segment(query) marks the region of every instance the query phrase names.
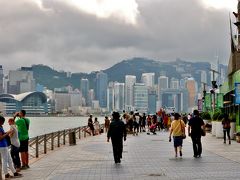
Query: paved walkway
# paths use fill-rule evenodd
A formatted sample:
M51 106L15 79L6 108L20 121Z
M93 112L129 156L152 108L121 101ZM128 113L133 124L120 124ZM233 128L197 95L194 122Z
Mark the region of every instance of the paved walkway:
M45 179L48 180L124 180L134 179L145 180L159 179L163 180L168 179L173 180L211 179L223 180L240 179L240 145L233 140L232 145L224 145L221 139L217 139L210 134L203 138L203 151L202 158L193 159L192 146L190 138L184 139L183 158L174 159L173 144L168 142L168 133L164 132L158 132L157 135L148 135L144 132L138 136L129 135L124 145L123 159L121 164L114 164L111 143L106 143L106 134L87 138L77 142L77 146L65 146L31 164L31 168L22 172L24 176L22 179L31 180Z

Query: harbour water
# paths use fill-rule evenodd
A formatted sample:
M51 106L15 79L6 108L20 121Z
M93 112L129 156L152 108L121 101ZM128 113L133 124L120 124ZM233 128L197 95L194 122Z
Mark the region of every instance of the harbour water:
M70 128L74 128L87 125L88 117L29 117L31 125L30 123L30 127L29 132L30 137L35 137L39 135L43 135L44 134L66 129ZM6 120L4 124L4 129L6 132L9 128L8 122L6 121L10 118L6 116ZM104 123L104 117L98 117L98 121L101 123ZM94 122L94 118L93 116L93 120Z

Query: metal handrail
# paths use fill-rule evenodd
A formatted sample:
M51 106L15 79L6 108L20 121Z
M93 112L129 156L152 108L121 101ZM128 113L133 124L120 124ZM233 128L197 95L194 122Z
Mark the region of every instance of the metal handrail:
M85 138L91 135L86 131L88 127L89 126L83 126L75 128L60 130L62 131L57 131L50 133L46 133L48 134L40 135L29 139L29 155L30 159L33 158L37 158L42 154L47 154L47 152L55 149L64 145L68 142L71 143L69 142L70 136L70 132L74 132L75 138L78 139ZM101 124L100 127L103 128L103 124ZM67 137L68 135L68 139Z

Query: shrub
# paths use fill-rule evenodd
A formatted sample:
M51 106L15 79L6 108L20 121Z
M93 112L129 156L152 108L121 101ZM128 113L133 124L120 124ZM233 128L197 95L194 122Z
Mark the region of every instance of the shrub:
M209 120L211 120L211 116L210 113L206 112L202 112L204 113L200 113L202 114L200 115L202 119Z

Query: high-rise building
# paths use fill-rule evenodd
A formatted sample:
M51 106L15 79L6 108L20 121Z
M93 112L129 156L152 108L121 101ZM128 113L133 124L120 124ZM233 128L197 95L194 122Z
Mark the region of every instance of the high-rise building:
M7 86L7 93L14 94L18 94L22 93L35 91L36 87L36 83L34 78L33 77L33 73L32 68L27 67L23 67L19 70L13 70L9 71L8 81Z
M161 106L162 105L162 101L161 96L162 98L161 94L161 91L169 88L168 83L168 77L164 76L160 76L158 79L158 94L157 92L159 104Z
M116 111L120 111L124 110L124 105L125 85L126 84L122 83L115 82L114 85L114 106Z
M161 98L162 100L162 107L166 108L167 109L171 109L175 111L176 112L191 112L188 109L188 93L187 89L165 89L167 90L162 90Z
M57 88L59 89L55 89L55 91L53 95L53 98L55 102L55 111L58 112L69 112L69 110L73 107L77 107L82 106L82 95L79 90L72 91L68 91L66 87L66 89L62 88L63 89Z
M201 73L201 82L206 83L207 83L207 72L202 70Z
M141 80L145 85L146 86L150 88L154 87L155 81L155 73L143 73L142 76Z
M145 112L145 114L148 110L148 87L144 85L146 84L140 83L135 83L133 88L134 96L134 106L135 110L138 110L140 112Z
M149 89L148 92L148 114L155 114L156 112L157 98L156 91L152 89Z
M95 96L94 89L90 89L88 93L89 101L90 104L88 105L92 107L92 103L95 99Z
M136 76L130 75L126 75L125 78L125 110L128 111L133 110L133 87L136 82Z
M185 89L186 87L186 79L181 79L179 83L181 89Z
M171 86L169 86L173 89L179 89L179 80L174 78L173 78L171 80Z
M114 83L113 82L109 82L108 88L107 91L107 107L109 112L111 112L115 110L114 107L115 109L114 104Z
M160 76L158 79L158 90L164 89L168 89L169 88L168 83L168 77L164 76Z
M87 79L83 79L82 77L80 84L81 89L80 87L80 89L82 93L82 96L85 100L85 104L86 106L90 106L89 97L89 80Z
M101 108L103 108L107 107L107 95L108 79L108 75L105 73L101 71L102 72L97 73L96 78L96 85L97 83L96 90L96 99L99 100L99 104Z
M0 65L0 94L4 93L3 84L4 86L4 77L2 65Z
M197 96L196 91L196 83L194 79L195 78L188 78L186 82L186 87L188 91L189 96L188 101L189 99L189 108L191 109L195 107L196 105L196 94Z

